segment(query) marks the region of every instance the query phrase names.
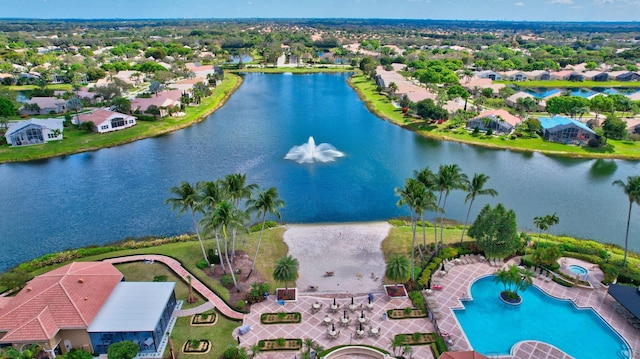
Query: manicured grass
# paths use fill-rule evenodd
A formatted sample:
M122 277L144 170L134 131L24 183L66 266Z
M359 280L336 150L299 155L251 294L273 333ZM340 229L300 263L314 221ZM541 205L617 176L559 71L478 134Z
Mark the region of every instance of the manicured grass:
M0 86L2 88L7 89L11 91L28 91L41 88L37 85L15 85L13 86ZM47 90L54 90L71 91L72 89L72 85L70 84L48 84L46 87Z
M189 304L188 301L189 292L187 283L186 283L164 264L160 263L145 264L140 262L133 262L129 263L124 263L115 265L118 270L123 273L127 282L152 282L154 277L163 275L167 277L167 282L176 282L175 288L176 300L182 300L183 302L182 308L185 309L199 306L205 302L205 299L195 291L193 292L194 296L198 299L195 303Z
M241 78L234 74L227 74L222 82L212 92L211 96L203 100L199 106L188 106L183 117L169 117L152 122L138 121L136 126L126 129L103 134L89 133L72 128L64 128L64 140L37 145L12 148L8 145L0 147L0 163L6 162L25 161L65 155L115 146L146 138L153 137L181 129L202 120L208 115L222 106L226 100L241 83Z
M610 81L603 82L593 81L586 81L580 82L564 80L542 80L520 81L522 82L501 80L493 82L496 83L510 84L522 88L536 88L540 87L547 88L590 88L595 87L599 88L620 87L632 87L630 88L640 87L640 83L636 82Z
M451 130L447 129L448 123L437 125L429 124L420 119L404 117L400 110L394 106L386 95L377 92L375 84L364 75L357 75L350 78L349 82L365 103L371 112L382 118L405 128L413 131L422 136L440 140L456 141L485 147L507 149L530 152L534 151L546 154L570 157L597 158L640 159L640 144L632 141L626 141L608 140L606 145L599 148L593 148L586 146L582 147L545 141L540 138L533 139L524 137L513 139L503 136L486 136L482 134L474 135L462 128Z
M402 226L392 227L387 238L384 239L381 246L385 259L390 257L393 254L401 254L409 257L411 254L411 250L412 234L410 225ZM457 243L460 241L460 237L462 233L462 228L454 227L445 227L443 234L443 239L446 244ZM426 240L427 246L434 243L434 227L426 227ZM422 227L418 226L416 232L416 244L423 244ZM440 238L440 230L438 227L438 241ZM465 235L465 242L471 239Z
M231 333L237 327L241 325L240 321L229 320L216 311L218 318L216 324L209 326L190 326L191 317L182 317L177 319L176 324L171 335L176 356L180 358L191 357L197 358L216 359L221 358L223 353L228 347L237 345L236 339L232 337ZM187 356L181 353L181 349L185 342L191 339L206 339L211 341L212 347L209 353ZM169 357L168 345L163 356L165 358Z

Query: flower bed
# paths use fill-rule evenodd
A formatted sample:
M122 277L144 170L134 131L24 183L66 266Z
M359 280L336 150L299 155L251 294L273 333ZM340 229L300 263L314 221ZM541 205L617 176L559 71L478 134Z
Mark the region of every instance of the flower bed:
M196 314L192 316L191 321L191 325L194 326L206 326L215 324L217 320L217 315L213 312L206 312L204 313Z
M404 309L391 309L387 311L388 318L393 319L402 319L419 318L428 317L425 311L421 309L413 308L406 308Z
M395 285L384 285L384 288L386 293L388 297L393 298L407 298L407 292L405 286L402 284L399 284Z
M302 347L302 339L291 339L277 338L279 339L263 340L259 340L258 345L261 351L267 351L290 350L300 350Z
M435 342L435 336L431 333L414 333L410 334L396 334L395 338L401 337L403 345L425 345L430 344Z
M185 342L182 348L182 352L186 354L203 354L208 353L211 348L211 342L207 340L189 340Z
M288 313L282 312L276 313L265 313L261 314L260 319L261 324L292 324L301 322L301 313L297 312L292 312Z
M287 289L283 288L277 288L276 291L276 300L282 300L285 302L296 302L297 300L297 288L291 288Z

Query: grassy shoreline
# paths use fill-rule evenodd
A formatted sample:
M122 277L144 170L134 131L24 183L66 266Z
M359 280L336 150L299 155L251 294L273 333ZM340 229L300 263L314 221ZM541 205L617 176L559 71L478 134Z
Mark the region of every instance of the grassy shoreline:
M474 136L467 131L458 131L446 129L447 124L437 125L427 125L421 120L419 121L404 117L400 109L393 106L389 98L377 92L376 86L363 75L355 75L348 78L348 83L354 90L372 113L384 120L416 133L421 136L437 140L451 141L489 148L526 152L536 152L547 155L566 157L592 159L607 159L640 160L640 144L629 141L618 141L609 139L606 146L597 149L588 147L580 147L545 141L541 138L535 139L527 139L519 138L514 140L509 138L503 137Z
M187 107L184 116L167 118L152 122L138 121L136 126L120 131L116 131L104 134L94 134L88 135L74 128L65 129L64 140L37 145L21 147L4 146L0 148L0 163L29 161L63 156L117 146L148 138L155 137L179 130L202 121L209 115L222 107L235 91L242 83L242 78L235 74L227 74L222 82L212 91L212 95L203 100L199 106Z

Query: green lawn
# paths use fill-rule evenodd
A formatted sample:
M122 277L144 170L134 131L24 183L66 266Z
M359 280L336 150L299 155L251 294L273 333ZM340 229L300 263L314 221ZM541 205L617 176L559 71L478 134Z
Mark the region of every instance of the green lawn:
M547 88L587 88L598 87L602 88L615 87L639 87L640 85L636 82L610 81L603 82L593 81L584 81L580 82L564 80L542 80L520 81L509 81L502 80L493 82L496 83L508 84L523 88L534 88L538 87Z
M10 91L27 91L31 90L38 89L41 87L37 85L15 85L13 86L3 86L1 87L7 89ZM47 90L54 90L71 91L72 89L72 85L70 84L48 84L46 87Z
M65 155L119 145L146 138L153 137L180 129L202 120L209 114L222 106L226 100L241 83L241 78L234 74L227 74L221 84L214 89L211 96L203 100L199 106L188 106L184 116L179 117L169 117L152 122L138 121L136 126L123 130L102 134L81 132L74 127L65 128L63 141L50 142L40 145L27 146L14 148L8 145L0 146L0 163L32 160Z
M176 357L181 358L191 357L196 358L217 359L221 358L223 353L228 347L237 345L237 341L232 335L232 331L237 327L241 325L241 321L229 320L216 311L218 318L216 323L211 326L190 326L191 317L186 317L178 318L171 335ZM210 340L212 344L210 352L206 354L190 355L182 354L181 350L185 342L191 339L203 339ZM169 357L169 351L167 347L163 356L165 358Z

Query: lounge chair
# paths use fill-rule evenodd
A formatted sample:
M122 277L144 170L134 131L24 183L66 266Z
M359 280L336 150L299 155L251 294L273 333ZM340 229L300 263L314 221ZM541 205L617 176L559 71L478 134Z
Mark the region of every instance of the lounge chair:
M551 281L554 277L555 276L551 273L553 272L547 271L547 275L544 279L545 282L547 282Z

